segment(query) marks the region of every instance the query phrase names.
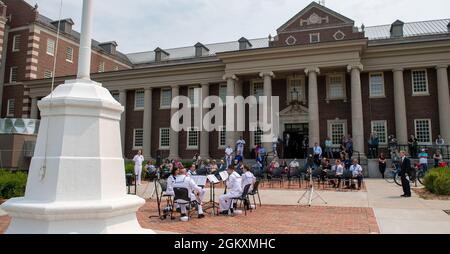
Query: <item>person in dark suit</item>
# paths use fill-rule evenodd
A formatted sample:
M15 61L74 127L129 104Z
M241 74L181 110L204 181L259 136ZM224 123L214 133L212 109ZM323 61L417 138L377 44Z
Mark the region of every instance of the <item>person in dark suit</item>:
M400 159L401 170L400 173L403 190L404 194L400 197L407 197L405 198L411 197L411 192L409 180L406 178L407 174L410 174L411 168L411 163L410 159L406 157L406 153L405 151L401 151L400 154L401 161Z

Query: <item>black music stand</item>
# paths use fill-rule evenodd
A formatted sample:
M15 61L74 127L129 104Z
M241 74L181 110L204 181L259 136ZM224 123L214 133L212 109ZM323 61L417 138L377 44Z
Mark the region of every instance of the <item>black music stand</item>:
M210 185L210 201L208 201L205 205L205 206L204 210L206 211L210 209L212 209L212 213L210 213L214 216L216 215L215 211L218 210L219 205L218 202L215 201L215 185L221 182L219 182L219 181L215 183L209 179L208 178Z

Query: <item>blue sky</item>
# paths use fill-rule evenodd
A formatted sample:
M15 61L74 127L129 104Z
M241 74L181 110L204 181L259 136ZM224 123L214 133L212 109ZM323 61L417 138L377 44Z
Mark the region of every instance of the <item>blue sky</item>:
M236 40L243 36L249 38L260 38L276 34L276 29L310 3L308 0L125 0L94 0L94 39L101 41L107 41L114 40L118 42L120 51L127 53L153 50L157 47L169 48L195 45L195 42L210 43ZM406 22L450 18L450 0L444 0L344 0L326 0L326 6L354 20L359 27L363 23L367 26L389 24L398 19ZM82 0L63 0L63 7L62 18L71 17L75 22L75 29L80 30L81 10ZM25 0L31 4L38 4L40 13L54 19L58 19L60 0Z

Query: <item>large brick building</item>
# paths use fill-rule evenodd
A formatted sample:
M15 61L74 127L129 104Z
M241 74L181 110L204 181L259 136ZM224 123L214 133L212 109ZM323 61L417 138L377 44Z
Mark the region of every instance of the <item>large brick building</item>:
M160 151L163 156L190 158L198 152L205 157L219 158L223 156L225 146L234 143L238 135L243 135L248 144L245 153L249 156L252 148L260 142L261 133L247 131L239 133L221 131L207 132L190 131L177 133L170 129L171 99L178 94L193 97L195 88L201 88L203 95L230 96L269 95L280 96L280 136L287 133L298 140L308 135L311 143L322 142L329 136L337 146L343 135L349 134L353 135L354 149L362 153L367 152L366 145L371 132L378 133L382 145L387 145L387 135L395 134L401 144L406 144L409 135L415 135L421 144L432 144L437 135L441 135L450 142L450 101L449 82L450 46L449 19L407 23L398 20L389 25L356 28L353 20L315 3L311 3L277 30L277 36L250 40L241 37L238 41L205 45L198 42L195 46L171 49L158 48L152 51L127 55L133 68L114 72L93 74L93 79L103 84L126 108L122 121L122 137L125 156L131 157L136 149L143 149L145 157L155 157ZM49 80L32 80L24 82L32 99L31 111L37 111L37 100L49 94ZM43 69L35 71L36 78L43 78ZM71 77L56 78L58 84ZM21 75L27 75L26 68Z
M58 22L39 14L37 6L31 6L23 0L1 0L0 5L0 50L3 63L0 75L0 96L2 100L0 107L1 117L21 118L36 117L35 112L31 112L31 100L29 96L29 88L25 85L26 81L61 76L72 75L76 73L77 67L79 42L80 34L72 29L74 22L70 19L64 19ZM131 64L126 56L116 50L117 43L113 41L101 43L93 40L92 64L91 69L93 73L129 69ZM58 25L60 32L58 46L56 46ZM56 59L56 70L53 74L53 68Z

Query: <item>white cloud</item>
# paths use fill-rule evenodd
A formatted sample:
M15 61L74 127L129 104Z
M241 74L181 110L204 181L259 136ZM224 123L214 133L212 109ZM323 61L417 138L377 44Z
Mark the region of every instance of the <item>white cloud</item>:
M119 50L126 52L136 52L153 50L157 47L167 48L193 45L198 41L205 43L228 41L236 40L243 36L250 38L258 38L274 35L277 28L311 2L306 0L151 0L95 0L95 14L94 37L100 41L116 40L119 44ZM450 0L430 0L426 1L418 0L378 0L374 1L360 0L326 0L326 6L354 20L359 27L363 22L366 26L388 24L398 19L408 22L414 21L449 18ZM58 18L60 0L25 0L33 5L38 2L40 13L54 19ZM75 29L79 29L80 25L82 0L64 0L63 17L72 17L76 24Z

